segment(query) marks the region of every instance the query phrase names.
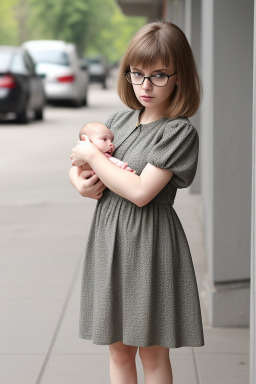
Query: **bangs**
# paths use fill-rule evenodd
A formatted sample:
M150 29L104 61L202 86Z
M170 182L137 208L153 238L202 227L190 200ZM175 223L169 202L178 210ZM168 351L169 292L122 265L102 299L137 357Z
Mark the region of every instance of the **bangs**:
M147 66L152 67L156 65L159 61L167 67L169 64L171 58L171 54L169 44L164 41L160 42L159 35L159 31L152 34L143 40L137 41L131 48L129 53L126 58L126 70L128 70L130 65L133 66L140 66L145 67Z

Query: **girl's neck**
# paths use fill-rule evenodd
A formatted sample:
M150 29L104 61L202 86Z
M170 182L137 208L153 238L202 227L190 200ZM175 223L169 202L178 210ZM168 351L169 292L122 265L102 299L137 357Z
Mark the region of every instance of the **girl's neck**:
M155 121L158 120L164 116L164 113L161 111L156 111L144 109L140 112L139 117L139 123L142 124L147 124Z

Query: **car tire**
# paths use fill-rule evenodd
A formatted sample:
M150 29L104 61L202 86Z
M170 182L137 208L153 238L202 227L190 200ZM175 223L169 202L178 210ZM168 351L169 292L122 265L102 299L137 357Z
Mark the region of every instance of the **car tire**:
M88 104L88 100L87 93L84 97L83 102L82 100L82 105L85 106L89 105Z
M26 101L24 106L21 112L17 114L16 121L20 124L27 124L29 121L29 116L28 101Z
M83 104L83 100L79 99L75 100L73 100L72 103L73 107L78 108L80 108Z
M36 110L35 111L35 119L39 121L43 120L43 108Z

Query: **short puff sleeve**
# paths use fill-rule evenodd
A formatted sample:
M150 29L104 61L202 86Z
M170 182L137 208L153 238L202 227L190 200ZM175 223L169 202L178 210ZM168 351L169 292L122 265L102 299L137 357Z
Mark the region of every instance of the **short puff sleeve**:
M113 113L109 116L105 122L106 127L110 129L111 129L111 127L113 123L113 122L119 113L120 112L117 112Z
M178 188L186 188L191 184L195 176L198 162L199 138L197 131L188 121L178 120L177 123L173 121L166 125L161 139L153 148L150 152L147 158L147 162L157 167L170 170L173 174L170 182Z

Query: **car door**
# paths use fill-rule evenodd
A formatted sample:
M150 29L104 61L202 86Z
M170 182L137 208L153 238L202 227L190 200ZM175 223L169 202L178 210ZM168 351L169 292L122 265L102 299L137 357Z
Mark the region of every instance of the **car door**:
M15 52L14 52L12 60L10 69L11 73L15 76L15 80L18 82L18 86L21 91L18 96L23 100L19 100L21 105L23 110L28 104L30 99L30 83L28 75L27 70L22 53L21 51L17 51Z
M42 81L37 75L35 71L35 65L31 58L27 53L28 52L24 52L23 55L24 61L26 68L28 77L30 93L30 105L31 109L36 109L41 106L43 105L43 88Z

